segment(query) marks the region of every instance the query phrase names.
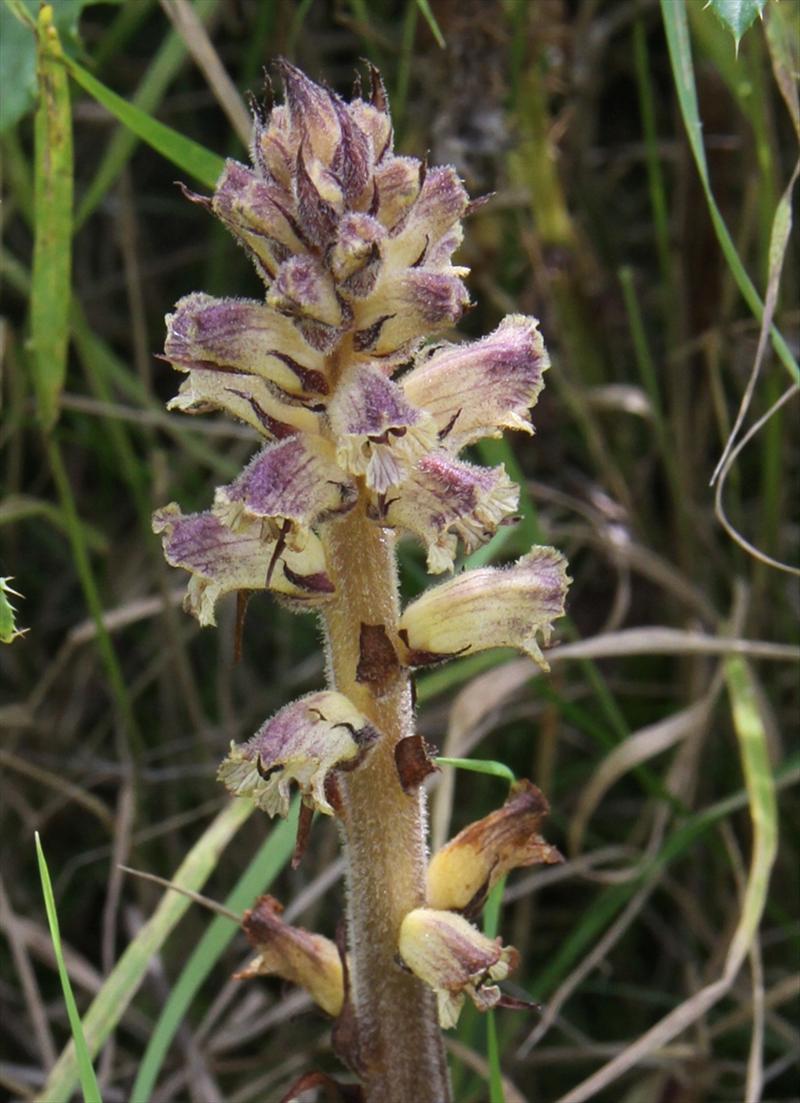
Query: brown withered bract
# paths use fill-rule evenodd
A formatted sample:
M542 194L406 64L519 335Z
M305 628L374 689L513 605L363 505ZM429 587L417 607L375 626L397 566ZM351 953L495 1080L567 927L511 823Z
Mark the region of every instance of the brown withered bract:
M330 1016L335 1017L340 1013L344 999L343 971L338 949L333 941L303 929L287 924L282 918L283 907L273 896L263 895L244 915L241 927L257 954L245 969L234 975L236 979L247 979L258 976L273 975L304 987L319 1006Z
M362 623L360 628L359 657L355 676L357 682L369 684L376 696L383 696L396 680L400 670L400 665L394 648L383 624L371 625Z
M431 754L435 750L421 735L417 734L400 740L396 745L394 751L395 761L401 786L407 794L413 793L423 782L430 775L437 772L439 768L433 760Z
M305 1074L295 1081L285 1095L281 1098L280 1103L293 1103L310 1090L316 1088L322 1089L326 1103L364 1103L364 1094L360 1086L356 1084L342 1084L327 1074L319 1071L314 1071Z
M315 809L302 801L299 810L296 838L291 860L291 868L296 870L299 866L308 844Z

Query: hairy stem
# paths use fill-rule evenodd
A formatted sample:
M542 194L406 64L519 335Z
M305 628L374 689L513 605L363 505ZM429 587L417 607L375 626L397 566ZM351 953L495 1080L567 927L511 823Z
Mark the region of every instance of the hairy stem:
M393 752L397 741L414 733L409 678L399 670L382 696L374 684L356 680L362 625L384 625L389 638L394 640L399 610L393 537L366 517L363 499L344 519L325 526L327 562L336 586L336 598L325 612L331 680L384 734L364 765L345 779L342 795L344 800L343 837L348 879L348 932L352 996L357 1024L357 1057L368 1103L447 1103L450 1095L444 1051L432 992L396 962L398 931L405 914L424 903L425 843L425 794L406 795L399 784Z

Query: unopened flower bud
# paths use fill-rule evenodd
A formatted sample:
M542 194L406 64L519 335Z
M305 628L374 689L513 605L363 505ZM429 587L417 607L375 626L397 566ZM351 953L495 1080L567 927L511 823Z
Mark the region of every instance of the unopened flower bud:
M381 242L385 237L385 231L378 221L366 214L348 214L341 221L338 228L338 236L329 259L330 269L340 292L352 299L360 299L370 294L378 278L381 266Z
M419 196L421 185L420 162L412 157L389 157L375 171L374 177L376 192L376 216L383 226L391 230L402 220Z
M335 104L336 97L334 93L310 80L302 71L284 59L277 64L285 85L288 110L294 137L298 144L305 139L313 156L325 164L330 164L333 158L341 137L338 115Z
M266 722L250 740L243 744L231 744L230 752L219 768L218 777L234 795L248 798L271 816L288 814L291 783L297 783L306 804L329 816L335 812L325 793L326 778L336 769L350 770L358 766L379 737L378 733L344 695L333 691L311 693L287 705Z
M469 203L469 197L455 170L450 166L435 168L428 172L418 198L410 210L406 218L392 236L387 248L387 256L390 264L413 265L425 257L425 250L444 237L453 225L462 219Z
M344 210L344 194L334 174L323 164L306 153L305 147L302 143L298 151L295 179L295 187L299 220L310 243L319 250L324 250L332 240L335 235L338 222Z
M370 103L358 97L349 104L349 114L357 126L368 137L373 164L379 167L392 151L393 130L384 86L378 70L371 66L372 92Z
M461 654L472 653L496 647L514 647L526 653L544 670L548 668L537 639L539 635L546 646L549 642L553 620L563 615L565 596L569 581L564 557L552 547L536 547L510 567L471 570L428 591L408 606L401 617L399 635L409 649L407 660L411 666L424 665Z
M523 780L515 784L503 807L464 829L432 856L427 873L426 903L432 908L457 910L471 916L478 913L491 889L511 870L536 864L554 864L563 860L558 850L546 842L537 831L550 808L541 791L529 781Z
M298 224L287 208L286 201L280 190L261 179L250 169L234 161L227 161L211 201L211 208L251 255L262 278L269 284L278 267L289 255L303 251L304 245Z
M440 1026L446 1029L456 1026L465 998L468 994L479 1011L485 1011L501 1002L501 991L493 981L504 980L517 965L518 955L514 947L503 947L500 938L490 940L464 918L452 912L427 908L419 908L407 913L401 925L398 948L401 959L410 970L436 993Z
M284 907L272 896L261 896L253 908L245 912L242 925L247 938L258 954L244 969L235 975L235 979L249 979L259 976L276 976L305 989L317 1005L331 1017L338 1017L344 1002L344 983L342 962L336 945L332 940L298 927L291 926L281 918Z
M288 105L274 105L267 119L256 115L253 140L253 160L263 178L274 181L283 189L284 193L291 194L291 185L296 163L296 143L293 139Z
M280 268L267 296L267 303L283 314L294 319L299 331L307 342L320 351L327 352L334 346L340 335L339 328L343 322L342 305L336 294L333 281L317 259L309 256L296 256L286 261Z
M340 127L341 136L332 159L331 168L336 178L340 183L347 205L351 208L356 208L369 198L368 188L371 182L371 172L373 160L373 153L368 135L358 124L351 110L339 97L335 97L334 104Z

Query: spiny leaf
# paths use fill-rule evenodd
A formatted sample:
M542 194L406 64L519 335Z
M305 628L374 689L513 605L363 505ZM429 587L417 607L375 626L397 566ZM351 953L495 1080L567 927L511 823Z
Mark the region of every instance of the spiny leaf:
M63 54L51 4L41 8L37 25L39 102L35 122L35 181L34 190L35 230L30 311L33 374L37 395L39 419L46 432L52 428L58 417L61 392L65 382L68 346L71 260L73 177L72 122L67 74L62 63Z
M21 629L17 627L15 619L16 611L8 599L8 594L19 597L23 596L8 584L13 580L9 577L0 578L0 642L9 644L26 633L29 629Z
M708 6L718 17L734 36L737 48L742 37L756 19L762 15L767 0L709 0Z

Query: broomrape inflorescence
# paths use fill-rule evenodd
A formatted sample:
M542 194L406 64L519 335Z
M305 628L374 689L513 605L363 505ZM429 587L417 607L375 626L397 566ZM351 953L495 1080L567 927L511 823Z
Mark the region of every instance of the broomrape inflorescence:
M564 558L551 547L535 547L512 566L467 571L431 589L400 612L396 579L394 534L411 534L424 545L431 574L452 570L459 547L469 553L514 519L519 491L502 467L483 469L459 458L463 448L507 428L533 432L527 413L539 395L548 361L535 319L513 314L481 341L423 344L453 326L469 304L464 268L450 263L472 204L455 170L394 154L386 92L374 67L366 98L358 86L350 103L281 61L286 103L256 112L250 168L229 160L211 199L186 193L221 219L250 256L267 289L263 302L188 294L167 319L166 359L187 376L169 407L195 413L220 409L253 427L265 444L232 484L218 488L210 511L186 516L172 503L153 516L168 562L191 573L185 606L203 624L215 624L215 603L224 594L269 590L290 609L318 611L327 632L328 687L285 706L247 742L231 748L218 773L231 792L252 800L270 815L286 815L292 784L302 793L304 835L314 810L338 818L348 869L347 948L284 922L278 902L264 897L245 918L244 928L258 955L243 975L276 974L303 986L334 1021L334 1047L360 1078L364 1098L381 1102L447 1100L449 1090L439 1028L455 1025L466 995L482 1010L505 1001L499 985L515 965L516 951L482 935L472 923L494 882L516 866L561 860L537 833L548 806L535 785L520 782L503 808L461 832L427 864L422 779L433 767L413 724L410 670L496 646L517 646L546 670L541 648L563 608L568 580Z

